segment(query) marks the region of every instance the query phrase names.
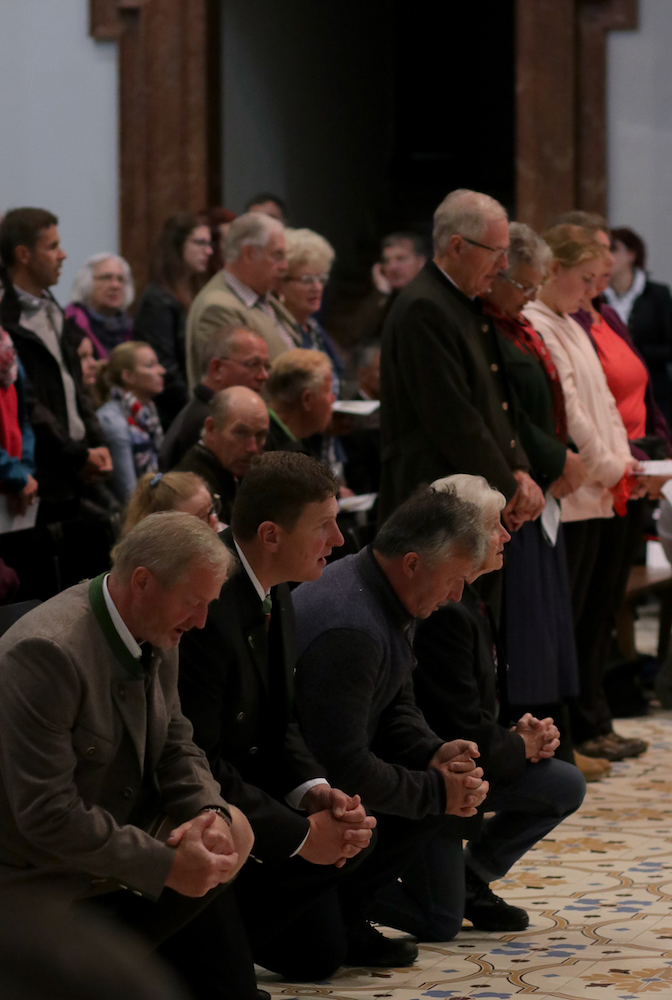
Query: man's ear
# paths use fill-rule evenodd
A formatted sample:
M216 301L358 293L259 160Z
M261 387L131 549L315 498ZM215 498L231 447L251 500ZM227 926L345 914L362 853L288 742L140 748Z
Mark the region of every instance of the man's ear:
M457 259L465 246L463 237L459 234L452 234L444 251L445 255L452 259Z
M32 252L26 245L19 245L14 248L14 257L16 262L22 266L27 266L31 258Z
M138 593L142 593L146 592L154 578L152 574L146 567L140 566L134 570L130 578L130 584L132 592Z
M264 521L258 527L257 532L257 536L262 545L269 551L275 553L280 543L280 538L281 530L275 522L269 521Z
M307 388L303 390L300 398L301 402L301 406L304 412L311 412L314 398L314 393L312 389Z
M420 564L420 559L416 552L409 552L404 555L402 562L402 570L405 576L410 580L416 573Z
M207 416L204 423L204 427L207 432L212 433L215 429L215 424L214 420L212 416Z

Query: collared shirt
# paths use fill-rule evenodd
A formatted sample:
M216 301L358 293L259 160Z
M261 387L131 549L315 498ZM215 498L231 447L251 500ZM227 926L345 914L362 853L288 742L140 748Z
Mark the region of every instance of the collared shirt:
M134 658L139 659L142 654L141 648L126 625L117 609L109 592L108 583L109 574L107 574L103 581L103 595L110 618L120 638Z
M63 315L58 305L46 291L38 297L14 285L21 307L21 325L32 331L40 340L58 363L65 397L69 437L76 441L80 441L85 437L86 429L78 410L75 383L64 362L61 349L61 337L63 326Z
M448 280L452 283L454 287L458 289L462 294L467 295L447 272L445 271L434 261L435 265ZM466 296L472 301L477 297L472 295L473 296Z
M292 809L299 810L301 801L308 790L314 786L321 784L329 784L324 777L317 777L304 782L285 795L285 800ZM265 599L270 593L270 588L265 591L242 550L234 538L234 544L241 562L261 601ZM308 833L292 856L300 851L308 838Z
M297 344L277 315L270 302L270 293L261 296L253 289L243 283L229 271L224 269L223 273L225 281L231 289L243 302L249 308L259 308L274 324L276 329L290 349L296 347Z

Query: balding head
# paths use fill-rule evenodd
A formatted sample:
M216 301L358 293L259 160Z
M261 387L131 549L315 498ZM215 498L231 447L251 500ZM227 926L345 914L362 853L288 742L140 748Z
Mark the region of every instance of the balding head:
M217 458L220 463L238 479L246 474L253 458L263 450L269 424L269 415L265 404L257 393L245 386L234 386L215 394L211 402L211 415L206 418L202 442Z

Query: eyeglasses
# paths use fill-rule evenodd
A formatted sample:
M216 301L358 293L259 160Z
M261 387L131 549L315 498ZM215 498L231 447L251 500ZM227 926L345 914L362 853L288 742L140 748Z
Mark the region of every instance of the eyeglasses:
M230 361L246 368L251 371L264 369L266 372L270 372L271 368L271 363L257 358L242 361L235 358L224 357L220 357L219 360L224 361Z
M221 511L221 496L215 493L212 497L212 504L206 513L197 515L201 520L207 522L214 518L218 518Z
M476 247L484 249L496 255L496 259L500 259L506 256L510 249L509 245L505 248L497 247L492 247L473 240L460 234L464 241Z
M525 285L515 280L503 272L499 271L498 277L510 283L522 292L528 297L533 297L538 293L542 286L543 285Z
M308 274L297 277L288 276L283 280L288 281L295 281L307 286L311 286L315 284L326 285L329 279L329 274L314 275Z

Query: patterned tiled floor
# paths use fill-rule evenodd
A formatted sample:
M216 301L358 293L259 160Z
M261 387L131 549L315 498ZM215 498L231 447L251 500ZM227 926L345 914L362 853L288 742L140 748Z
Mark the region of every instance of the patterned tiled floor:
M421 946L419 961L411 969L389 970L342 969L330 982L317 985L287 985L264 972L259 983L276 997L303 998L421 1000L426 997L456 1000L507 999L516 997L611 1000L634 1000L640 996L658 1000L672 999L672 713L659 713L647 719L619 721L616 728L625 735L641 735L651 741L651 748L641 759L613 765L612 777L590 786L582 809L525 857L498 886L503 897L528 909L532 921L525 933L494 935L465 930L451 943Z

